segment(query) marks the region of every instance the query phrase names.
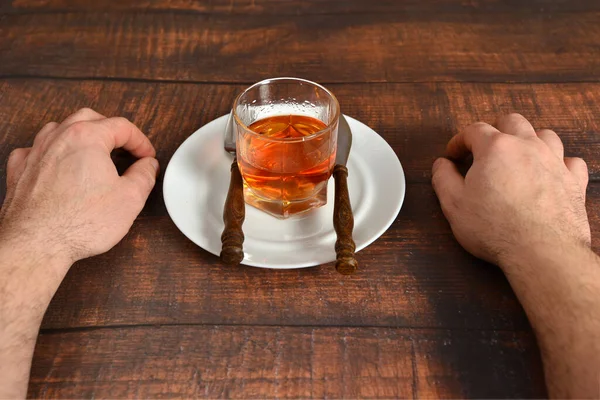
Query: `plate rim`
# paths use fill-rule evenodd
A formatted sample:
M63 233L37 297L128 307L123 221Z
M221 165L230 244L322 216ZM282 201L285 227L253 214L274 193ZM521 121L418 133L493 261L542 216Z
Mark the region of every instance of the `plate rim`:
M383 143L394 156L394 160L402 177L402 181L400 187L400 194L393 213L394 216L385 223L381 227L372 237L356 247L356 252L359 252L373 243L383 235L391 226L395 222L404 203L406 192L406 176L402 165L395 151L383 137L368 125L350 116L343 114L351 122L358 123L365 126L381 139ZM214 123L217 123L228 116L230 114L225 114L211 120L197 129L186 138L177 148L169 160L163 177L162 188L163 199L168 216L180 232L190 241L205 251L219 258L219 254L215 253L201 245L184 231L174 218L170 210L168 198L166 194L166 187L167 177L172 166L172 161L184 146L184 144L188 141L201 130ZM254 262L244 258L241 264L246 266L266 269L281 270L299 269L315 267L336 261L335 259L321 263L307 262L273 266Z

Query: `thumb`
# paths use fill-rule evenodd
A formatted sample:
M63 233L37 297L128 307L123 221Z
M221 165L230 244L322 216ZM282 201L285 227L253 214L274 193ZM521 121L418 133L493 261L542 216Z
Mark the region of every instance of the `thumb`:
M146 157L138 160L126 170L122 177L126 185L130 187L130 189L139 195L141 199L145 202L155 184L156 178L158 172L159 164L155 158L151 157Z
M464 186L464 179L453 162L445 158L438 158L434 163L432 167L432 185L447 218L449 210L454 205L454 199L458 198Z

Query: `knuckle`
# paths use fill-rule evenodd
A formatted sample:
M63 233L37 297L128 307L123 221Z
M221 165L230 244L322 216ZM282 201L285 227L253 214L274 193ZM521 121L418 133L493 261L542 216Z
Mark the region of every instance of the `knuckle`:
M109 119L116 125L122 127L128 127L132 125L133 125L131 121L124 117L114 117Z
M497 129L491 125L487 123L481 121L470 125L465 131L466 135L472 134L488 136L492 136L497 133Z
M557 134L553 131L548 131L552 133L549 133L548 135L553 137L557 145L559 145L562 147L564 147L564 145L561 139L558 134Z
M62 123L69 126L79 121L84 121L93 120L98 118L99 114L90 108L82 108L78 110L65 119Z
M94 136L90 134L90 130L92 129L92 125L86 121L76 121L67 128L62 134L62 138L70 142L79 142L88 140Z
M550 129L541 129L538 131L538 135L557 135L556 132Z
M95 111L88 107L83 107L76 112L75 115L80 116L88 116L95 115L96 113Z
M82 132L86 130L89 126L88 122L86 121L76 121L68 127L66 131L70 133L71 134L78 132Z
M578 157L568 157L566 158L565 159L565 163L569 168L569 169L587 173L588 172L588 168L587 164L582 158Z
M537 132L538 137L543 137L550 138L556 141L557 145L560 141L560 145L562 145L562 141L556 132L552 130L548 129L542 129Z
M8 158L9 162L20 154L24 149L20 148L13 149L10 153Z
M588 167L586 162L583 158L577 157L576 157L572 159L572 161L573 163L583 170L588 170Z
M503 134L499 134L491 137L490 137L489 141L489 145L491 149L498 151L503 151L507 149L507 148L511 146L511 138L507 135Z
M125 117L113 117L108 120L111 125L112 129L120 131L132 131L135 129L135 125Z
M512 129L517 128L524 124L528 123L525 117L518 113L510 113L499 117L496 122L497 125L500 130L505 131Z
M504 117L507 121L511 122L515 122L524 120L525 118L522 114L513 112L508 114Z
M65 135L71 138L78 138L82 137L86 135L90 128L90 124L86 121L79 121L75 122L71 125L65 130Z
M23 148L15 148L17 149L12 150L9 155L7 161L7 168L10 169L14 168L16 163L17 164L25 159L27 153L27 149Z
M478 121L470 125L469 128L475 130L488 128L490 126L489 124L482 121Z
M60 125L56 122L47 122L42 128L42 130L50 130L54 129Z

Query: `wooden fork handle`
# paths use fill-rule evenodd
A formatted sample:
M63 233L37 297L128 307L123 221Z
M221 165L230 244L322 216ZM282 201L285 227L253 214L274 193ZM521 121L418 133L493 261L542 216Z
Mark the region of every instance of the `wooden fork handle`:
M347 182L348 171L346 167L342 165L335 165L333 173L335 184L334 217L334 227L337 234L337 240L335 245L336 257L336 269L340 274L349 275L355 273L358 267L358 263L355 258L355 243L353 240L352 235L354 224L354 220L348 191Z
M243 247L244 237L242 227L245 217L245 205L243 191L243 182L236 158L234 158L231 168L231 177L223 214L223 218L225 226L221 238L222 246L220 258L225 264L236 265L240 264L244 257Z

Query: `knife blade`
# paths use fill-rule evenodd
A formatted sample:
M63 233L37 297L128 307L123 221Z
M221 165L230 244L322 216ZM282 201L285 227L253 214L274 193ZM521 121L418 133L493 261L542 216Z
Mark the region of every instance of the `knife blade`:
M347 182L348 170L346 166L352 144L352 135L350 127L344 115L340 115L338 130L336 162L333 172L335 183L334 216L333 220L337 238L335 245L336 257L336 263L335 267L338 272L345 275L349 275L355 273L358 268L358 263L355 257L355 243L352 236L354 224L353 214L348 191Z
M233 161L231 165L231 177L228 192L224 206L223 216L224 224L224 229L221 236L222 247L220 255L220 258L225 264L236 265L240 264L244 257L243 247L244 237L242 227L245 217L245 205L243 193L243 183L236 156L236 133L233 124L233 111L231 111L225 128L224 145L225 151L233 155Z

